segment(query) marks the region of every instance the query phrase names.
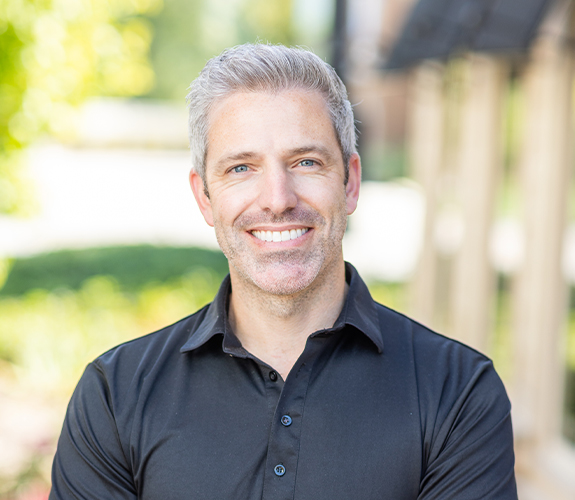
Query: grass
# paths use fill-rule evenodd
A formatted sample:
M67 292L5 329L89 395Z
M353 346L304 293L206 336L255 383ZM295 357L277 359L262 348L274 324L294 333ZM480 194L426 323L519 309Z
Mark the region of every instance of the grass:
M222 278L228 271L227 261L221 252L197 248L156 247L149 245L97 248L78 250L66 250L17 259L9 263L10 268L6 281L0 291L0 297L23 295L34 289L52 291L60 289L79 290L88 278L99 275L112 276L123 290L136 290L151 283L164 283L196 269L206 268Z

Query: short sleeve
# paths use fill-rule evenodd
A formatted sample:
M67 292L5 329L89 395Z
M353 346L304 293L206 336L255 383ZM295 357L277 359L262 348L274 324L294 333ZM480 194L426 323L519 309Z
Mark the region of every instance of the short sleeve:
M108 384L104 375L96 363L92 363L86 369L70 401L54 460L52 474L52 489L48 500L70 500L75 499L96 500L137 499L128 461L121 446Z
M518 500L514 472L513 436L510 411L511 407L503 385L489 360L485 359L475 366L470 378L446 411L445 416L437 425L432 442L428 449L418 500L435 500L451 498L461 500Z

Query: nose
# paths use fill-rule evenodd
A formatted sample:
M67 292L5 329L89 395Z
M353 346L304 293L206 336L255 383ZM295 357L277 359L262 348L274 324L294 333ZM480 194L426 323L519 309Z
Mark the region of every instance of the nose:
M259 201L260 207L264 210L269 210L276 215L281 215L287 210L294 208L297 204L298 198L294 187L294 182L284 165L277 165L273 167L266 169L266 173L262 176L261 181L259 197Z

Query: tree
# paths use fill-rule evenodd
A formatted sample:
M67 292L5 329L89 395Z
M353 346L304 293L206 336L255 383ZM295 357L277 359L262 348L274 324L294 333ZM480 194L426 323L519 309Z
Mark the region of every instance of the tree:
M162 0L0 0L0 213L26 213L30 208L29 191L24 184L22 151L45 130L65 141L74 130L74 108L87 97L93 95L133 96L146 94L154 86L154 73L147 57L153 34L148 16L152 16L162 9Z

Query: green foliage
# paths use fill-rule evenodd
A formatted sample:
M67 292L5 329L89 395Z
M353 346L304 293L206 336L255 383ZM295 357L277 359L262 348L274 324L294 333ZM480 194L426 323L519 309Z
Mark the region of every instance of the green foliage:
M406 288L404 284L383 282L379 281L374 281L367 284L374 300L396 311L405 311L407 298L406 295Z
M362 180L377 181L383 182L407 176L407 153L404 147L387 144L387 145L380 142L376 144L366 144L364 148L360 153L362 156Z
M242 42L253 42L257 38L274 43L280 43L289 45L294 43L294 35L291 22L292 16L292 0L246 0L241 6L239 13L239 32Z
M116 248L50 254L26 260L23 266L16 260L7 281L19 294L10 296L0 297L0 366L5 376L13 377L20 386L55 394L69 394L86 364L99 354L119 343L156 330L192 313L212 300L225 273L225 258L217 252L194 249L138 247L124 250ZM41 272L41 265L52 266L45 272ZM24 286L31 283L33 288L24 292ZM115 275L97 275L98 272L115 273ZM40 272L33 278L30 272Z
M188 85L198 74L208 57L202 44L201 34L203 17L202 12L204 0L172 0L165 3L162 12L151 20L154 33L150 51L151 62L157 76L156 83L153 89L148 93L148 97L167 99L173 99L183 103Z
M37 290L30 292L19 298L0 299L0 358L10 365L14 375L21 387L32 387L53 393L70 392L86 364L99 354L119 343L156 330L194 312L213 298L219 284L219 278L207 270L197 270L164 284L150 284L133 293L124 292L112 277L98 276L88 279L78 291L63 290L52 292Z
M192 80L196 78L208 59L218 54L227 47L259 40L274 43L294 44L291 20L292 0L172 0L165 3L162 12L150 20L155 34L151 48L151 61L157 76L156 86L147 97L177 100L181 102L187 93L186 89Z
M574 444L575 442L575 369L568 370L566 372L565 392L564 394L565 400L563 420L563 435Z
M566 351L566 356L567 366L571 371L575 372L575 308L572 308L569 313L567 334Z
M49 474L45 473L46 466L51 467L51 463L53 458L53 452L47 456L44 450L36 450L39 452L31 456L29 461L25 463L22 469L18 471L15 477L7 476L0 476L0 500L27 500L47 498L50 488Z
M20 295L35 289L51 291L59 289L79 290L88 278L98 275L112 276L121 290L134 291L150 283L163 283L200 268L206 268L220 279L228 272L227 261L221 252L197 248L156 247L147 245L142 246L98 248L79 250L65 250L16 260L12 263L10 272L4 286L0 291L0 296L13 296Z
M26 197L19 171L20 151L32 142L43 131L48 131L64 141L74 134L74 107L91 95L133 96L147 93L154 85L154 75L148 60L148 53L152 35L150 23L145 16L155 14L161 7L161 0L0 0L0 212L9 213L26 210Z

